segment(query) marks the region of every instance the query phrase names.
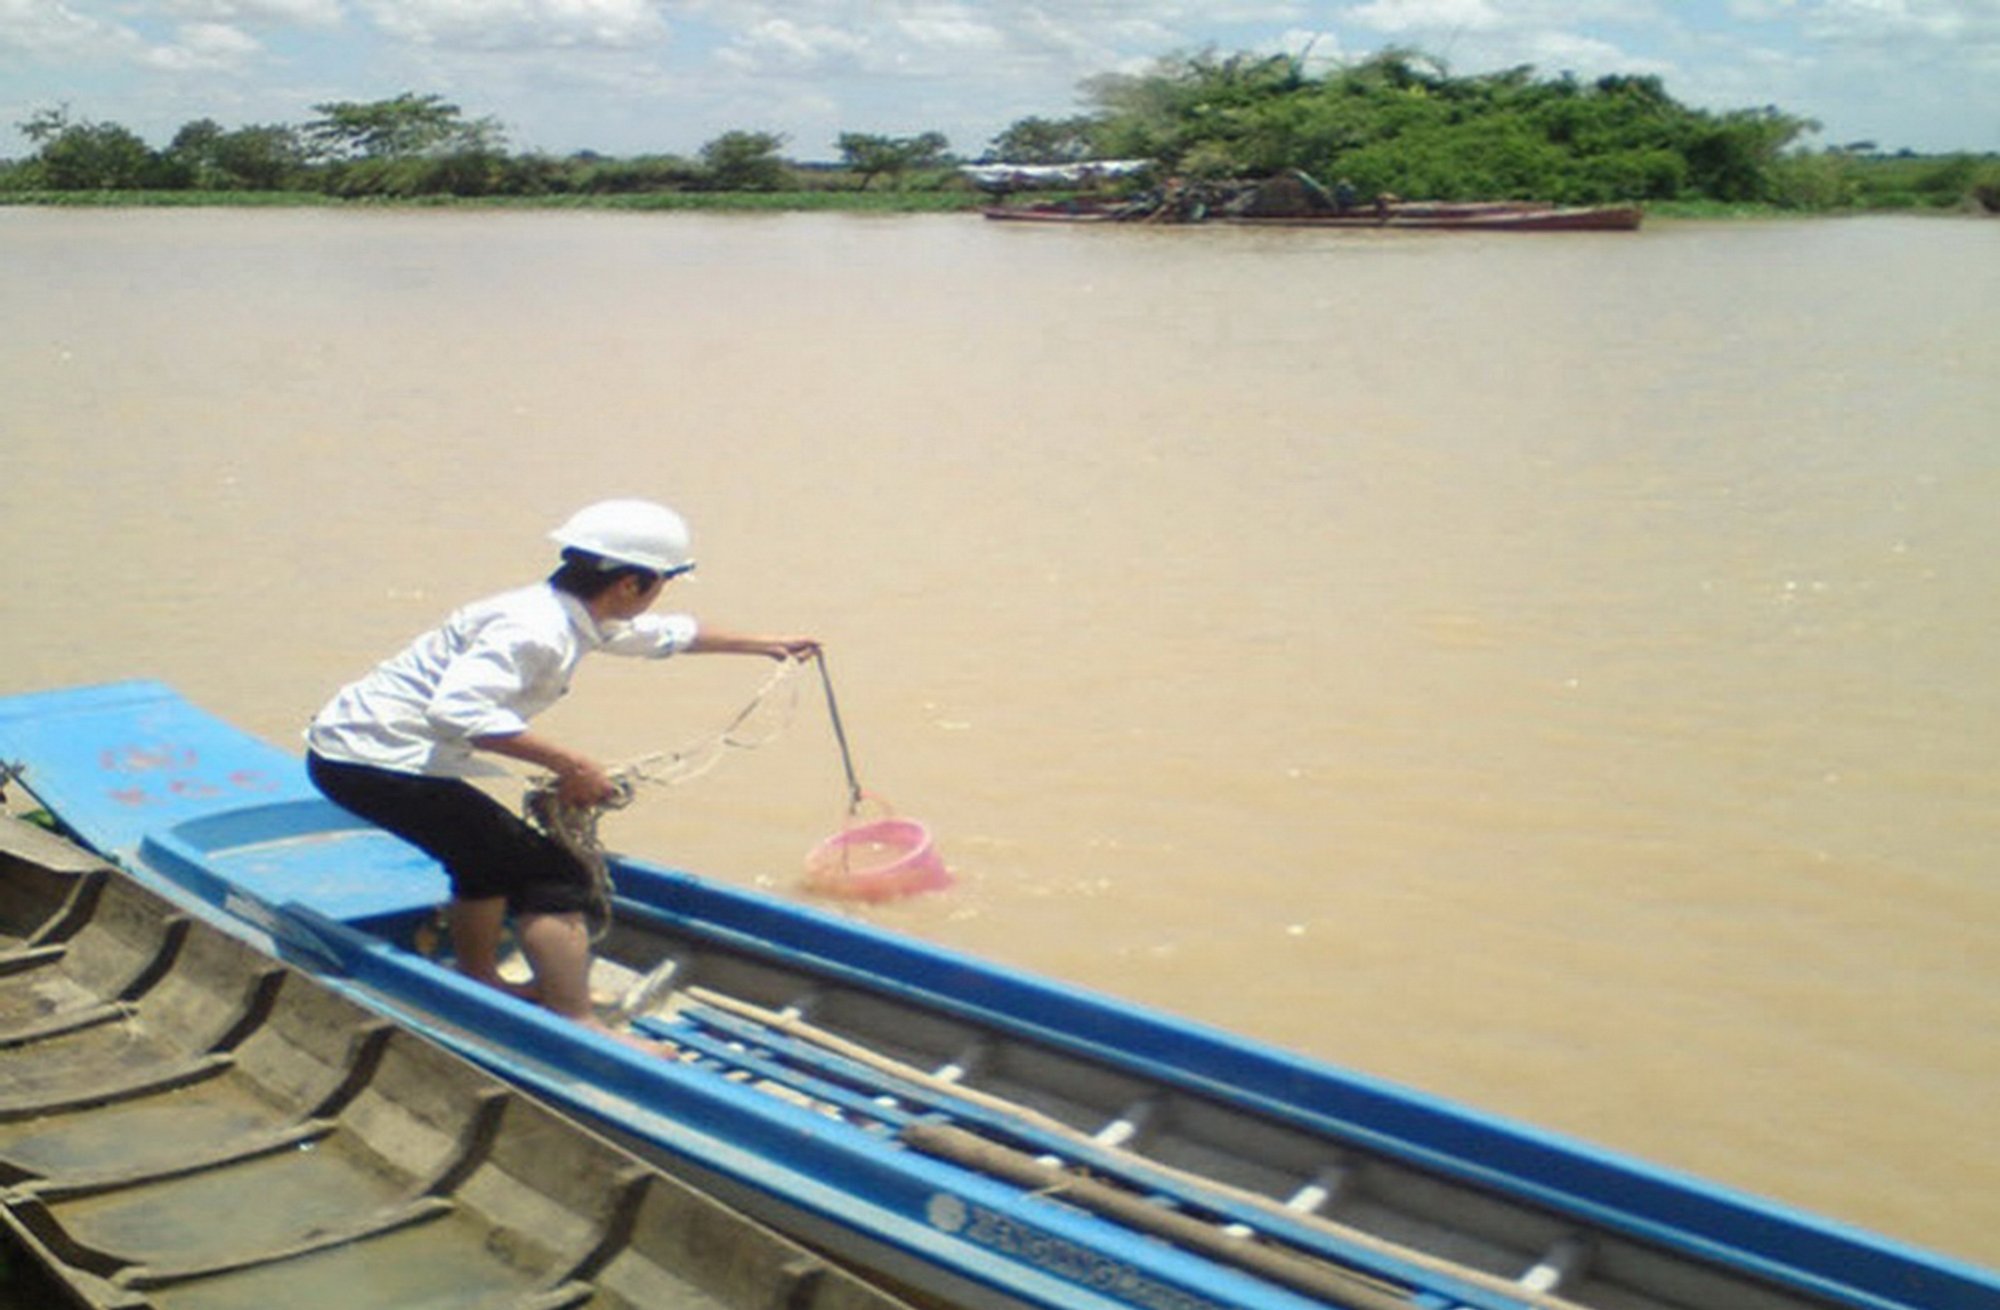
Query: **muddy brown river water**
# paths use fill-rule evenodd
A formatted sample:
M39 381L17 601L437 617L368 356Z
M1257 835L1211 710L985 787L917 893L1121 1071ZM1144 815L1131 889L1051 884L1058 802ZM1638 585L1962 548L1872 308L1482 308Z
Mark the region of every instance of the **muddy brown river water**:
M329 692L462 600L541 576L548 529L584 501L621 493L666 499L691 518L703 568L670 599L721 625L824 636L859 774L888 804L929 824L960 881L950 892L857 913L933 940L1129 997L1988 1264L2000 1263L2000 511L2000 224L1946 218L1691 225L1560 236L1027 228L951 217L0 210L0 692L144 675L286 745ZM846 787L814 682L778 735L606 822L612 844L712 876L798 896L803 852L839 823ZM599 660L546 725L613 762L704 738L757 689L765 670L718 657L647 668Z

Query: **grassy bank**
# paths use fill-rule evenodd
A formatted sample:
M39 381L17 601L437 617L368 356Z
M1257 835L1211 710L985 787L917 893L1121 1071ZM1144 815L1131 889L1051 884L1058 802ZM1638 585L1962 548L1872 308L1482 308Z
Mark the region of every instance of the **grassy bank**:
M1979 213L1977 206L1968 203L1950 207L1915 207L1899 204L1870 207L1858 206L1829 209L1816 209L1761 203L1738 203L1695 200L1647 202L1644 207L1648 216L1667 219L1713 220L1719 221L1901 215L1912 215L1945 218L1960 217Z
M120 207L327 207L347 203L317 192L295 191L106 190L72 191L34 190L9 191L0 190L0 205L95 208Z
M307 191L206 191L146 190L40 191L0 192L0 205L71 207L230 207L588 209L635 211L935 213L969 211L989 202L980 194L961 191L884 191L828 190L765 192L639 192L624 194L553 194L533 196L458 197L447 195L394 199L345 199Z

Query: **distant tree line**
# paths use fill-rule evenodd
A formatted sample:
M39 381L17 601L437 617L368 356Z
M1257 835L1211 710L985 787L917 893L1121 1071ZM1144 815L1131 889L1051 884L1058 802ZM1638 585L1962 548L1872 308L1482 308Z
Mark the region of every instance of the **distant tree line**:
M1263 177L1294 169L1362 191L1433 199L1532 198L1562 202L1705 201L1817 209L1952 205L1977 196L2000 209L2000 155L1884 156L1868 142L1810 152L1796 147L1817 125L1772 107L1718 113L1680 105L1655 77L1544 77L1531 67L1454 77L1440 61L1411 50L1390 50L1316 76L1300 58L1207 52L1166 58L1144 73L1102 75L1083 84L1084 114L1019 119L990 142L981 159L1043 165L1107 158L1152 160L1162 174L1208 179ZM319 103L308 122L226 128L210 118L189 122L160 150L123 126L73 117L67 107L40 110L18 125L35 153L0 165L0 191L307 191L345 198L626 195L652 192L967 189L946 136L933 130L902 137L850 132L837 137L838 164L803 164L785 158L782 134L727 131L689 157L665 154L615 158L588 151L565 156L511 152L495 119L471 117L439 96L406 93L384 101Z
M17 126L36 151L25 160L0 165L0 190L311 191L345 198L636 193L650 191L770 191L828 185L826 170L793 164L780 155L786 138L770 132L730 131L708 141L693 158L661 154L614 159L588 150L565 157L509 151L495 119L472 119L439 96L407 93L382 101L315 104L317 117L301 125L269 124L227 129L210 118L189 122L157 151L127 127L73 117L66 106L39 111ZM853 133L840 137L844 184L865 188L878 179L901 180L918 169L936 173L954 163L945 136L931 131L908 139Z
M1103 75L1084 84L1094 115L1038 125L1055 150L1149 158L1191 177L1264 176L1295 168L1330 182L1345 178L1360 191L1439 199L1522 197L1574 203L1689 200L1815 208L1959 203L1975 186L2000 184L2000 156L1950 156L1885 168L1869 143L1817 153L1794 148L1819 125L1770 107L1716 113L1680 105L1655 76L1608 76L1586 83L1566 73L1546 78L1528 66L1472 76L1451 76L1442 61L1412 50L1392 49L1315 77L1298 57L1207 53L1169 58L1145 73Z
M73 118L66 107L41 111L18 126L37 151L0 172L0 186L9 189L88 190L315 191L342 197L533 195L555 191L628 190L654 186L734 188L770 185L783 166L776 153L782 138L765 134L730 133L706 146L701 160L657 159L610 160L587 152L565 159L509 152L494 119L467 119L460 108L437 96L406 93L391 100L316 104L317 117L302 125L270 124L227 129L210 118L189 122L159 151L124 126Z

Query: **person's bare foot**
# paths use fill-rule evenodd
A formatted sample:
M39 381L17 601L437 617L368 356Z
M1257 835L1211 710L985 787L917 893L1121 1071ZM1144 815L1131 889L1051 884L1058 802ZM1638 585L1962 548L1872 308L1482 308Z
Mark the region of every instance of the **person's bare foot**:
M643 1053L660 1058L670 1058L675 1052L675 1048L668 1044L652 1040L626 1029L613 1028L594 1016L578 1019L578 1023L591 1031L608 1037Z

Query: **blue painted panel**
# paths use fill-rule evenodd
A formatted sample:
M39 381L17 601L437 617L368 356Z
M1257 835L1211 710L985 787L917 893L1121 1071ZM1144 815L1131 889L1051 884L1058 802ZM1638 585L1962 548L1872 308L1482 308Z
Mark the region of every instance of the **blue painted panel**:
M442 868L423 852L322 799L268 803L192 820L167 829L187 862L270 904L283 907L301 906L338 921L353 922L413 912L443 904L450 896L449 882Z
M129 863L149 835L172 831L202 858L208 870L275 904L300 903L335 918L357 919L442 903L449 885L435 861L323 800L306 777L301 760L197 708L159 682L135 681L0 698L0 758L24 763L26 783L69 828L106 856Z
M137 681L0 698L0 758L25 764L27 785L68 825L107 857L128 857L147 833L184 820L257 802L311 796L312 790L299 760L200 711L158 682Z

